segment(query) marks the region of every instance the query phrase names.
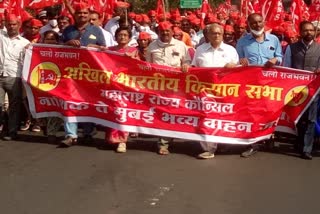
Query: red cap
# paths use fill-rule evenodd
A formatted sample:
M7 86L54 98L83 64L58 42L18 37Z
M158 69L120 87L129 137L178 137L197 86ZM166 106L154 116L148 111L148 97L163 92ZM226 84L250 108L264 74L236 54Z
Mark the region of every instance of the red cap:
M272 30L273 33L282 34L286 31L285 30L282 26L275 26Z
M128 15L131 19L135 19L136 15L134 12L129 12Z
M149 17L145 14L140 15L142 16L142 21L145 23L150 23L151 21Z
M201 21L199 18L194 18L190 20L191 24L196 25L200 25Z
M139 35L138 39L140 40L144 39L147 40L151 40L151 35L149 33L145 32L140 32Z
M157 14L155 10L151 10L148 12L148 16L156 16Z
M117 8L128 8L130 5L128 2L118 1L114 3L114 6Z
M136 22L141 23L142 21L142 15L140 14L136 14L135 19Z
M171 23L167 21L162 21L164 22L160 22L158 26L158 29L161 30L168 30L172 28L172 24Z
M244 18L240 18L237 23L238 26L241 27L246 27L247 25L246 20Z
M30 22L30 26L37 27L42 27L43 25L41 21L37 19L32 19Z
M181 14L171 14L171 20L177 21L181 21L182 19L183 18L179 15Z
M77 11L85 10L88 9L89 11L89 7L88 4L81 2L79 3L74 6L74 10Z
M8 14L5 18L6 21L20 21L20 19L14 14Z
M229 25L225 25L224 28L225 33L226 32L229 32L234 33L234 30L233 26Z

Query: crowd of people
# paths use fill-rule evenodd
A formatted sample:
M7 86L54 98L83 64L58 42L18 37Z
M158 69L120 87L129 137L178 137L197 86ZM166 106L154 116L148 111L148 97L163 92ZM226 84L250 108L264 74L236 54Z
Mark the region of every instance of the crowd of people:
M82 125L85 141L92 142L96 124L90 123L79 123L64 122L59 118L52 117L44 119L33 119L29 110L27 98L21 81L21 77L25 48L32 43L55 44L77 47L83 46L118 52L126 56L156 64L177 67L181 68L181 72L188 72L189 67L222 67L231 68L236 66L261 65L266 67L279 66L284 66L318 73L320 62L320 22L301 21L298 34L295 30L289 14L283 18L283 24L270 29L266 26L262 15L257 13L251 14L247 17L240 17L239 12L233 11L227 17L216 14L207 15L204 20L205 28L201 29L201 16L197 12L187 11L182 15L176 9L173 13L158 14L153 9L146 14L137 14L127 11L127 5L119 1L115 7L113 17L107 20L98 12L90 9L88 5L81 3L73 6L67 0L65 2L70 14L61 14L53 6L40 11L36 16L22 22L17 16L10 14L0 17L0 108L0 112L6 112L6 102L10 103L7 111L8 117L3 113L1 119L4 135L3 139L8 141L17 139L19 130L24 131L29 130L38 132L45 127L45 132L50 142L57 142L56 133L64 123L65 137L60 143L60 147L69 147L76 144L78 139L78 125ZM312 152L314 137L314 130L318 107L318 95L302 118L298 128L301 157L305 159L312 159ZM106 128L106 142L117 144L116 152L125 153L128 137L138 135L114 129ZM217 143L199 142L204 151L197 158L206 159L213 158L218 147ZM158 144L158 154L163 155L169 154L169 144L174 139L166 137L159 137ZM259 147L258 142L247 147L241 157L249 157L256 153Z

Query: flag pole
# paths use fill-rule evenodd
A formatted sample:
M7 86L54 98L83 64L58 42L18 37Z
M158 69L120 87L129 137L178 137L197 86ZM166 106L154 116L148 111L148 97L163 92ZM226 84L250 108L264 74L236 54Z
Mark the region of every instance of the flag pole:
M165 0L162 0L163 7L164 15L164 21L168 21L166 19L166 7Z

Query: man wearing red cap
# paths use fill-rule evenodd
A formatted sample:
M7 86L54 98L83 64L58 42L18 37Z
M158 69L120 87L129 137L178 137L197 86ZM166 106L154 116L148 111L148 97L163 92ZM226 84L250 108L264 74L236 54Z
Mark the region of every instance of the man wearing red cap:
M184 72L186 72L189 64L190 64L190 60L187 55L188 50L185 44L181 41L179 41L173 38L172 23L164 21L166 22L160 22L158 27L159 33L159 38L151 43L148 48L146 57L147 61L152 63L180 68ZM165 155L169 154L169 149L168 151L169 142L173 139L169 138L160 138L158 142L158 154Z
M65 45L76 47L84 46L91 47L95 47L97 48L106 46L106 44L103 33L99 27L90 24L90 14L88 5L81 3L74 8L74 14L75 24L67 27L64 31L62 35L62 40ZM71 146L77 142L77 132L78 124L74 123L66 122L65 127L66 136L65 140L61 141L61 147L67 147ZM91 134L93 131L94 127L92 123L84 123L84 132L85 140L91 141L92 137Z
M1 112L4 102L6 92L8 94L9 102L9 109L8 132L8 136L4 136L4 140L13 140L17 138L18 125L20 121L20 111L22 99L22 84L21 79L24 54L26 46L30 44L28 40L24 38L19 35L19 30L21 26L21 21L14 15L8 15L5 19L5 25L7 32L0 30L0 45L1 49L0 54L0 109Z
M31 43L35 43L39 42L41 37L40 32L39 34L40 29L43 25L41 21L37 19L32 19L28 21L25 24L23 35L24 38L28 39Z
M284 58L284 66L313 72L316 74L320 74L320 45L314 41L315 35L315 27L311 22L307 21L301 22L299 28L301 40L288 46ZM315 124L317 120L319 108L318 107L319 94L317 94L315 98L310 105L300 120L297 126L298 130L298 136L299 144L302 144L301 154L301 158L311 160L315 133Z

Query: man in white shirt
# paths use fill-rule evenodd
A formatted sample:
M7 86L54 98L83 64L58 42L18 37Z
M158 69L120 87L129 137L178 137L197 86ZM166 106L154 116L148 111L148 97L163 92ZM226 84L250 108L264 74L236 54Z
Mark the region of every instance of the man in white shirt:
M19 35L19 30L21 26L21 21L14 15L8 15L5 19L5 26L8 31L0 30L0 110L1 112L4 103L5 97L5 93L9 94L8 95L9 101L9 109L8 132L8 136L4 136L4 140L13 140L17 138L17 134L18 126L20 119L20 111L22 99L22 84L21 79L23 63L24 55L26 46L30 44L28 40L24 38Z
M101 18L99 13L95 11L90 11L90 23L98 27L102 30L105 39L106 45L106 47L109 47L117 45L117 43L114 39L114 38L111 33L105 30L101 27L102 23Z
M220 67L231 68L236 66L239 62L239 57L235 48L230 45L225 44L223 41L223 36L224 30L222 26L217 23L206 26L207 37L209 42L201 45L196 49L195 55L192 62L192 66L199 67ZM214 157L214 154L217 149L217 143L209 142L201 142L200 143L202 147L205 152L198 155L198 158L205 159L209 159Z

